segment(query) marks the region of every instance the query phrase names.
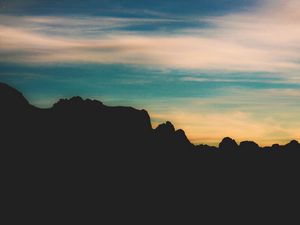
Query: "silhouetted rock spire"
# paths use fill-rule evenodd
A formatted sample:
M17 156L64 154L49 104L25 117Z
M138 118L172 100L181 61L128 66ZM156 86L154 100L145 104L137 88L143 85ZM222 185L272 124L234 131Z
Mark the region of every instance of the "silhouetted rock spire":
M190 142L185 133L182 129L180 129L175 132L175 142L180 146L182 146L182 148L190 148L195 146Z
M161 124L155 129L155 133L159 136L167 138L171 138L173 137L175 133L175 129L172 123L168 121L166 122L167 123Z
M219 145L220 150L227 151L233 151L238 150L238 145L235 140L228 137L227 137L223 139Z

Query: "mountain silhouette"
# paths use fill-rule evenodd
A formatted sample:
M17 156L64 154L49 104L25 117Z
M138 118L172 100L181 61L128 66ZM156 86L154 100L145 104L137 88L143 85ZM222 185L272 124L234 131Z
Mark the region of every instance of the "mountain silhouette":
M60 100L49 109L41 109L31 105L21 93L8 85L0 83L0 148L4 178L1 179L10 203L18 202L26 214L32 212L43 215L43 209L50 213L54 209L68 214L78 209L89 212L97 209L100 203L103 207L100 212L109 215L109 219L115 219L116 206L120 208L118 218L124 218L134 211L135 217L152 218L148 213L155 209L164 212L172 212L179 203L183 206L190 205L194 198L197 206L195 213L203 212L203 210L212 209L213 214L224 212L228 207L228 202L239 206L245 203L259 211L264 211L264 208L257 204L257 199L269 201L276 195L276 202L280 201L279 193L283 192L285 200L288 193L292 193L291 187L298 189L296 176L298 178L300 155L300 144L295 140L283 146L259 147L255 142L247 141L238 144L231 138L227 137L222 140L218 147L192 144L181 129L176 130L171 121L152 128L149 114L144 110L138 110L131 107L109 107L99 101L76 97ZM236 207L237 210L245 211L243 207ZM129 203L138 207L130 208ZM210 221L215 217L208 216ZM232 196L244 196L235 198Z
M184 131L180 129L176 130L171 122L168 121L153 130L149 114L144 110L138 110L131 107L112 107L106 106L100 101L87 99L85 100L80 97L75 97L68 99L61 99L49 109L40 109L31 105L20 92L4 83L0 83L0 97L2 128L1 132L6 141L5 148L18 148L20 143L12 140L23 140L22 144L29 144L32 149L44 148L53 150L64 149L65 151L79 149L80 146L86 149L92 149L105 146L106 150L111 149L115 152L130 154L130 148L134 153L150 152L156 152L160 154L169 154L181 152L183 154L192 154L207 150L228 152L228 154L240 152L267 152L280 150L285 151L300 150L300 144L295 140L283 146L275 145L263 148L259 147L255 142L247 141L241 142L239 146L234 140L228 137L224 138L220 143L218 148L205 145L200 145L196 146L191 143L186 136Z

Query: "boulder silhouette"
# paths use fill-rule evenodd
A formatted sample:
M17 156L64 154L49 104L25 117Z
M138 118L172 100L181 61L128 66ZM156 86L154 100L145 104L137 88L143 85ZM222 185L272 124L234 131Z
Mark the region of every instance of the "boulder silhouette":
M238 145L235 140L228 137L227 137L223 139L219 145L219 149L225 151L234 151L238 150Z

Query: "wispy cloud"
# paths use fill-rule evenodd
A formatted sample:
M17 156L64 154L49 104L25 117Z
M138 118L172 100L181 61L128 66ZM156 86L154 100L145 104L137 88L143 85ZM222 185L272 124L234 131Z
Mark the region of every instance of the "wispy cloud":
M148 66L157 66L171 68L216 70L239 71L262 71L286 73L296 73L300 68L300 55L299 51L300 45L300 20L299 16L300 6L295 0L279 1L264 1L260 8L253 12L237 13L225 16L200 18L199 20L208 22L211 26L207 28L180 29L170 35L156 31L152 33L145 33L137 30L133 31L127 27L154 23L158 24L171 22L177 19L147 19L127 18L93 17L78 18L72 17L6 17L2 16L0 24L0 35L1 43L0 47L1 61L24 63L48 63L67 62L75 63L79 62L132 64Z

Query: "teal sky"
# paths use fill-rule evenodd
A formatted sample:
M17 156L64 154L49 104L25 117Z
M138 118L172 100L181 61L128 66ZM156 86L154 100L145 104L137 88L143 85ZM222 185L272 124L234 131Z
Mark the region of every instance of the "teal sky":
M58 99L78 95L103 101L106 105L129 105L138 108L145 108L150 114L154 126L169 119L178 128L184 129L191 140L195 143L217 144L223 137L230 136L238 141L253 140L262 145L268 145L274 143L285 143L292 139L300 139L300 78L299 73L300 63L300 3L295 0L243 0L209 0L164 1L130 0L126 1L110 0L69 1L27 0L0 0L0 81L5 82L21 90L32 103L41 107L49 107Z

